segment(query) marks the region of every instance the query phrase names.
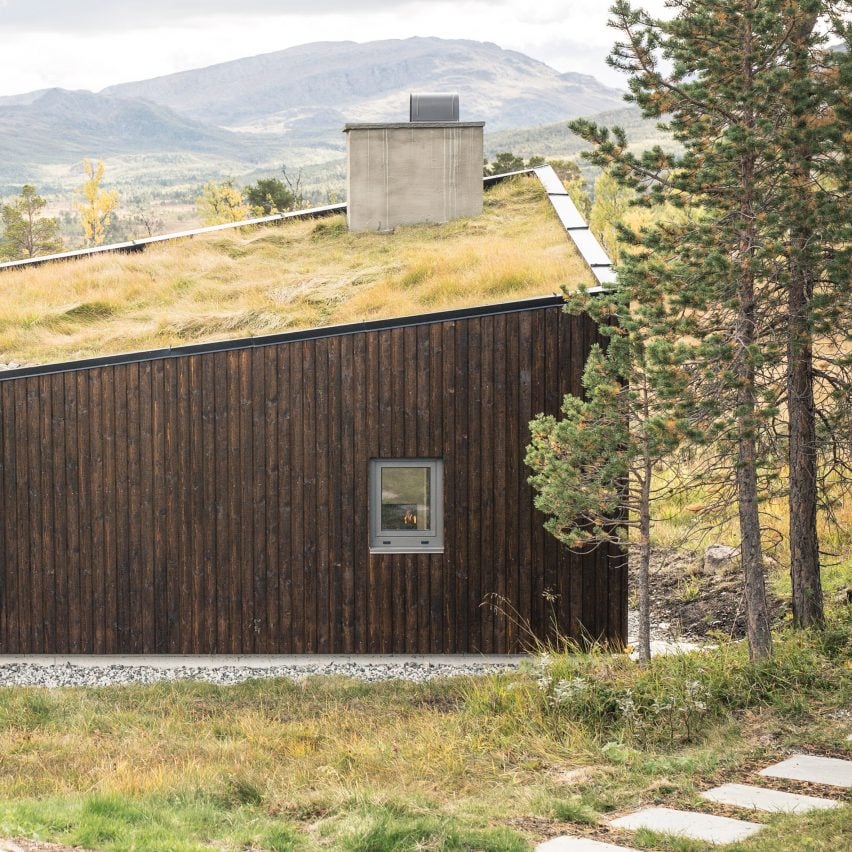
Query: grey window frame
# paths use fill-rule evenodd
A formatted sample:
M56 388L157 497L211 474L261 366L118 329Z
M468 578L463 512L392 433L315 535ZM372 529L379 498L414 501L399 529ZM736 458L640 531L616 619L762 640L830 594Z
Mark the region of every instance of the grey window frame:
M369 509L370 543L369 549L371 553L444 553L443 468L443 459L429 458L379 458L369 460ZM430 469L430 516L432 527L430 531L410 530L381 531L381 470L387 467L424 467Z

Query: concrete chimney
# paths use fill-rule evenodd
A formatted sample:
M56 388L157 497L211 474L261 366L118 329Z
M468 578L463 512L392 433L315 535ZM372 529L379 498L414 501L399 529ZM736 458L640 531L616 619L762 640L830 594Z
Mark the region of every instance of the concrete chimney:
M426 223L443 223L456 218L479 215L482 210L483 122L458 122L458 97L454 95L411 95L410 122L347 124L344 128L347 138L347 217L350 231L388 231L399 225Z

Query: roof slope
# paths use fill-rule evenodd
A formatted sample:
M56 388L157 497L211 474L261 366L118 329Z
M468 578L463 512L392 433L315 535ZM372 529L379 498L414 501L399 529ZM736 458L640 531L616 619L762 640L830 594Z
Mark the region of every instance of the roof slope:
M110 254L27 269L5 271L0 279L0 363L29 365L102 356L130 351L278 333L298 329L380 319L508 301L559 292L562 285L595 284L595 279L575 250L538 179L530 175L502 183L486 193L483 216L442 225L400 228L391 234L349 234L342 216L225 231L154 245L142 254Z

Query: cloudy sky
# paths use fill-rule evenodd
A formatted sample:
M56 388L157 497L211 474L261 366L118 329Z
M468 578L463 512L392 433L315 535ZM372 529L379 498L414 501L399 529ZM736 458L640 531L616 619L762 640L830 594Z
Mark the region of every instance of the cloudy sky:
M604 58L614 38L606 25L609 0L365 0L79 0L0 0L0 94L15 94L47 87L99 89L111 84L145 78L285 48L312 41L348 39L358 41L419 35L492 41L504 47L522 51L563 71L574 70L593 74L613 85L620 85L622 77L605 66ZM661 8L664 0L645 0L644 6Z

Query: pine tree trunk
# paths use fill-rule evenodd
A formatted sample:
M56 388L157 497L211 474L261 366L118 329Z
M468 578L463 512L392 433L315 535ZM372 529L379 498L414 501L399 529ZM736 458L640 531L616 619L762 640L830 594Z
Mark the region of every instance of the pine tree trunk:
M754 183L756 154L747 152L741 158L740 186L742 190L739 209L740 228L738 258L739 275L737 299L737 317L734 330L735 352L733 368L738 380L737 403L737 457L736 476L741 544L741 561L745 586L747 633L750 657L754 660L770 655L772 651L772 641L766 602L757 481L757 452L755 434L757 407L756 376L751 350L756 340L755 262L756 250ZM752 36L750 21L746 17L743 46L743 77L747 91L753 91ZM753 102L749 102L744 111L744 122L751 132L756 124Z
M789 326L787 391L789 423L789 519L790 565L794 625L805 628L824 621L817 526L817 463L813 374L813 354L807 314L812 288L805 271L795 267L792 271L789 299Z
M647 439L647 432L642 447L643 451L639 509L640 553L640 560L638 576L638 650L640 663L645 665L651 660L650 637L650 570L651 546L650 541L651 519L651 486L653 466ZM650 416L650 394L647 381L647 374L643 374L642 391L643 413L643 424L647 424Z
M744 435L739 441L738 466L736 478L738 495L741 542L741 561L745 587L747 630L750 659L754 660L770 655L772 651L772 640L766 600L757 491L754 439Z
M643 485L643 498L640 513L640 559L638 575L638 650L640 663L647 664L651 657L650 640L650 560L651 556L650 533L650 510L649 501L645 497L645 491L649 489L648 480Z
M815 276L813 265L817 260L809 246L810 233L807 224L812 218L814 202L811 187L811 167L809 147L801 142L796 147L789 168L796 220L791 223L789 268L787 390L789 425L789 524L793 617L796 627L807 627L824 621L817 525L817 475L816 414L814 398L813 345L810 312ZM791 31L794 81L799 84L806 83L810 72L807 43L816 22L815 15L805 15ZM790 121L803 132L807 121L808 101L792 92Z

